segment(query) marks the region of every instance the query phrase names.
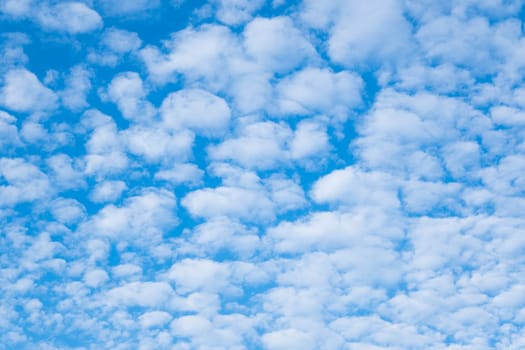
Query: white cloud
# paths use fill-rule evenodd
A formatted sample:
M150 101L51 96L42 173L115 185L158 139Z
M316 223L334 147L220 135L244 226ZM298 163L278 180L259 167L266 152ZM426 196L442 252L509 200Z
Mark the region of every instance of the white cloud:
M285 212L296 209L302 208L306 206L306 201L302 187L294 181L282 176L277 175L269 178L264 181L270 193L271 198L278 212Z
M328 41L328 53L333 61L348 67L356 65L367 65L384 61L397 60L407 55L410 44L410 35L411 29L408 21L404 19L402 4L396 0L377 0L365 2L357 0L337 1L335 9L332 7L327 10L330 19L320 23L334 23L330 30L330 37Z
M109 276L108 276L107 272L102 269L94 269L87 271L84 275L84 281L87 286L94 288L96 288L100 286L104 283L109 280Z
M142 42L137 33L124 30L116 28L108 28L104 33L102 39L102 44L113 52L121 54L137 50L141 47Z
M433 67L422 65L414 65L401 69L398 73L398 77L399 81L397 86L403 89L414 90L422 90L426 88L432 91L445 94L465 91L473 85L474 81L470 72L467 70L459 68L454 65L446 63Z
M178 220L175 212L176 206L175 196L170 192L162 190L145 189L142 194L126 198L123 205L117 206L110 204L101 209L97 214L93 216L89 222L81 226L81 231L101 236L106 236L113 239L137 240L138 244L147 244L151 241L158 242L161 238L165 231L175 226Z
M525 175L522 173L525 166L525 157L521 154L511 154L499 160L498 164L485 168L481 170L481 177L484 183L494 192L505 195L517 195L522 194L525 189Z
M174 320L171 325L171 327L176 335L185 337L208 334L211 329L212 329L212 325L209 320L204 317L197 315L190 315L186 316L183 316Z
M211 0L194 8L190 0L156 1L81 1L80 9L92 6L120 26L102 31L102 24L63 16L73 8L70 1L0 1L0 10L8 26L28 33L8 33L0 38L0 108L0 184L0 253L1 259L0 342L8 348L54 349L60 347L115 349L394 349L523 349L525 340L521 333L525 315L523 252L525 248L525 187L524 96L525 43L519 14L522 0L381 1L303 0L298 2L227 0ZM174 13L177 17L172 26L164 26ZM52 57L42 52L43 48L59 53ZM46 17L47 29L37 19Z
M211 165L209 170L214 176L222 177L222 186L202 189L191 192L182 199L181 203L194 217L215 218L225 216L233 220L239 219L251 222L262 222L273 220L276 214L280 214L305 207L306 203L303 190L296 182L281 175L277 175L264 179L259 178L254 172L248 171L223 163Z
M78 201L73 199L60 198L55 200L51 204L51 211L56 220L62 223L67 224L72 224L76 223L86 217L86 210L84 206Z
M262 337L262 341L266 348L270 350L288 350L297 349L295 350L304 349L315 349L316 345L313 336L301 331L291 328L293 329L284 329L282 330L264 334Z
M276 111L277 113L287 115L304 115L320 113L324 114L333 115L343 120L348 117L348 112L353 108L358 107L361 103L361 95L363 87L363 80L355 74L345 71L334 73L327 69L310 68L310 67L302 70L282 80L276 87L278 100Z
M272 72L283 73L291 70L301 65L309 58L315 56L315 50L298 29L293 24L289 17L275 17L270 19L264 18L257 18L247 24L243 32L244 38L244 44L247 54L253 58L260 65L262 69Z
M311 157L316 158L320 158L324 157L330 148L328 136L325 126L313 120L303 120L298 125L295 131L293 139L290 146L291 156L294 159L303 159Z
M208 92L200 89L185 89L169 94L164 100L160 109L163 121L167 127L175 129L188 128L205 135L216 135L222 133L227 129L231 116L231 112L229 107L223 99Z
M368 117L364 119L358 128L360 135L353 143L354 153L358 156L365 166L391 173L425 177L432 179L440 178L444 174L440 160L442 153L440 147L461 137L464 141L474 141L487 132L491 126L490 119L469 105L458 99L425 93L418 93L414 95L403 94L386 88L378 97ZM411 159L399 163L399 159Z
M164 282L131 282L118 287L116 287L108 291L101 301L111 306L137 306L148 307L163 306L173 294L173 290L169 284Z
M85 162L85 173L91 175L114 173L118 173L126 169L128 165L128 159L123 150L122 140L119 138L116 125L111 118L96 112L92 113L88 111L85 115L85 123L93 122L96 126L85 145L87 152L84 158Z
M71 143L73 136L68 127L64 124L58 124L52 125L48 130L42 123L34 122L29 119L23 123L20 133L24 141L31 144L41 144L42 150L51 151L61 146L64 146Z
M226 139L221 143L208 149L208 153L211 159L216 160L230 160L247 167L259 169L271 169L281 164L288 158L287 142L291 138L292 132L286 125L269 122L258 122L241 127L239 138Z
M506 106L496 106L491 108L491 117L493 122L499 125L508 126L521 126L525 125L525 112L521 109L514 108Z
M450 143L444 147L444 157L446 166L454 178L460 178L464 176L468 176L477 171L481 165L480 160L480 147L478 143L473 141L465 142L466 141L461 142Z
M19 112L34 112L39 111L52 110L57 107L57 97L55 93L40 82L35 74L23 68L18 69L13 69L7 72L4 78L4 83L0 93L0 103L8 109Z
M460 208L460 202L455 198L458 198L462 187L459 183L426 182L420 181L410 181L404 185L402 190L403 200L406 210L411 213L428 213L439 208L456 211Z
M351 166L341 170L336 170L318 180L314 185L312 191L312 198L318 202L325 203L356 205L362 206L371 205L381 207L387 209L394 209L399 206L398 193L397 195L398 180L386 173L376 172L367 172Z
M441 16L435 18L424 25L418 30L416 36L427 57L438 62L446 62L469 68L475 74L485 74L493 72L506 55L512 55L520 36L519 24L513 21L497 23L492 28L488 19L483 17L476 17L465 19L461 19L454 16ZM480 36L486 37L485 41L474 40Z
M236 25L240 24L249 20L254 12L261 8L264 4L264 0L216 0L217 4L217 10L216 17L223 23L231 25Z
M400 239L403 235L403 225L397 217L389 215L378 209L367 209L363 208L345 213L335 212L319 212L313 213L294 222L283 221L275 227L269 229L265 238L277 253L292 253L314 251L332 251L354 247L359 250L363 251L363 246L379 246L378 250L383 252L384 258L388 257L382 246L389 245L383 237L390 239ZM359 261L361 254L355 255L355 261Z
M120 198L123 191L127 189L125 182L121 181L103 181L105 182L98 183L93 189L90 195L90 199L95 202L111 202L115 201Z
M321 2L314 0L305 0L301 2L300 14L301 20L310 26L317 29L327 29L329 25L332 25L338 12L340 9L340 1L337 0L333 1L325 1Z
M98 13L83 3L79 2L71 2L67 1L49 5L44 5L37 9L35 16L36 20L47 30L52 30L63 31L72 34L79 34L95 30L103 26L102 19Z
M193 216L209 218L210 217L224 216L243 219L250 221L265 221L273 219L274 215L273 204L264 194L253 190L241 188L225 186L214 188L209 188L193 191L183 198L181 203Z
M128 119L139 121L149 121L155 113L155 110L151 103L145 99L147 93L143 84L142 80L138 74L134 72L125 72L117 75L111 82L107 90L107 97L112 101L116 103L123 116Z
M165 131L157 126L151 127L134 126L120 133L121 138L131 153L142 156L148 161L157 161L161 160L164 162L170 161L174 159L185 160L190 156L194 139L194 135L190 132L186 130L175 132Z
M63 105L68 108L75 111L89 106L86 100L88 94L91 89L91 83L92 73L84 67L80 66L74 66L71 70L69 75L66 80L66 84L65 89L59 92L60 97Z
M124 30L112 27L103 32L98 49L89 49L87 57L88 61L97 65L114 67L121 63L125 62L125 58L130 57L134 58L138 50L142 46L142 42L137 33Z
M2 12L8 15L15 17L22 17L27 15L31 10L34 5L34 0L5 0L0 3L0 8Z
M144 328L149 328L162 326L169 322L172 318L170 314L166 312L162 311L151 311L153 312L148 312L141 315L139 319L140 319L141 326Z
M176 164L170 168L158 171L155 175L155 179L167 181L176 185L181 184L194 185L192 186L198 185L202 183L202 179L204 172L195 165L188 163L182 163L180 164Z
M168 52L164 54L156 47L149 46L141 50L141 56L146 64L151 79L158 83L164 83L175 80L175 72L183 73L191 80L205 80L212 91L225 85L231 78L230 65L239 51L237 40L227 27L213 25L204 25L198 28L188 28L174 34L170 41L165 42L165 46Z
M112 275L118 278L134 277L136 278L141 276L143 271L141 267L133 264L122 264L115 266L112 270Z
M47 163L50 170L49 174L56 186L60 188L69 189L77 188L85 186L81 165L78 159L73 159L65 154L55 154L47 159Z
M16 124L16 118L7 113L3 111L0 111L0 149L4 149L10 146L17 146L21 145L21 142Z
M224 251L232 252L237 255L243 257L250 257L260 246L260 240L256 230L247 227L234 220L231 220L224 217L218 217L208 220L195 228L188 239L192 245L186 248L189 251L194 252L198 255L207 254L213 254L220 253Z
M214 261L203 259L194 260L184 259L171 267L168 273L168 278L174 281L176 285L177 292L185 294L197 290L211 292L217 292L226 288L229 282L229 278L231 273L227 264L222 264Z
M36 166L20 158L0 158L0 178L4 180L2 185L0 185L0 205L5 206L12 206L18 203L43 199L52 193L52 187L48 177Z

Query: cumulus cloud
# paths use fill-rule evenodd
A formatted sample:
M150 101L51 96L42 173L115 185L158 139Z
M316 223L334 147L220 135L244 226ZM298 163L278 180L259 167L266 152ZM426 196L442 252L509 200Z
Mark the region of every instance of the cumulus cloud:
M8 109L18 112L31 112L51 110L57 107L58 100L55 92L42 84L34 73L24 68L14 69L7 72L4 77L4 82L0 94L0 103Z
M173 159L185 160L191 153L191 148L193 144L194 135L186 130L179 132L168 132L161 130L157 127L144 127L136 126L128 129L122 132L121 136L123 141L127 146L131 153L142 156L149 161L157 161L160 159L167 161Z
M161 170L155 174L155 179L163 180L175 184L183 184L198 185L202 183L202 179L204 172L195 165L190 163L183 163L179 164L176 164L172 167L165 169Z
M107 90L107 97L112 101L116 103L123 116L128 119L134 120L145 121L151 119L155 112L155 110L151 103L144 98L148 95L147 94L142 80L138 74L134 72L125 72L118 75L112 80Z
M236 0L108 1L0 0L0 62L0 254L1 258L0 345L10 349L98 348L103 349L443 349L523 349L525 219L525 134L523 74L525 63L521 0L396 0L256 1Z
M252 14L261 8L264 4L264 0L255 0L251 1L245 0L216 0L217 6L217 13L216 15L219 20L225 24L234 25L242 24L251 18Z
M243 33L244 39L244 45L248 54L260 64L263 69L275 72L282 73L293 69L302 64L310 57L314 56L315 50L311 44L293 24L289 17L276 17L271 19L261 18L257 18L247 24Z
M277 85L278 101L278 108L276 112L287 115L304 115L320 113L333 115L342 119L346 118L348 113L352 107L358 107L361 102L361 91L363 87L363 83L361 78L352 73L343 71L338 73L334 73L326 69L306 68L283 80Z
M224 132L228 126L231 115L231 110L225 101L221 98L201 89L186 89L169 94L164 100L160 109L164 123L167 127L175 129L188 128L205 135L213 135L219 133Z
M183 73L190 79L206 79L213 90L225 84L229 78L225 69L230 65L230 60L234 58L237 51L237 40L227 27L215 25L204 25L199 28L189 28L175 33L169 41L165 42L167 53L165 54L156 47L148 46L140 51L141 56L145 63L152 79L159 83L163 83L175 80L177 71Z
M126 56L134 54L141 47L142 42L137 33L113 27L112 27L105 30L102 35L98 48L90 50L87 57L88 61L103 66L109 66L113 67L123 62Z
M16 125L16 118L6 112L0 111L0 149L4 149L11 145L17 146L21 144L19 136L18 129Z
M90 233L115 239L119 239L123 238L130 239L159 240L163 234L163 230L171 228L177 224L176 207L176 202L175 197L172 193L165 190L146 190L141 194L127 198L122 206L116 206L110 203L104 207L88 222L81 229Z
M301 15L309 26L327 31L329 36L328 42L328 53L333 61L344 66L351 67L358 65L369 65L384 61L397 60L406 55L411 44L410 39L411 27L408 21L403 17L403 6L401 2L396 0L388 1L374 1L365 3L358 1L326 1L321 4L315 1L308 0L303 2Z
M215 160L232 160L244 166L255 168L264 169L272 168L281 163L288 157L287 143L292 134L290 129L286 125L269 122L257 122L243 127L239 136L240 137L227 139L215 146L210 147L209 152L211 158Z
M148 307L161 306L167 302L173 291L169 284L162 282L132 282L109 290L105 296L104 302L111 306L117 306L121 305L126 306L137 306Z
M0 158L0 175L3 181L2 185L0 185L0 204L3 206L11 206L21 202L31 201L43 199L52 192L52 186L47 175L42 172L37 166L20 158Z
M102 40L103 45L110 49L112 51L118 53L124 53L139 49L141 45L141 41L137 33L124 30L116 28L109 28L104 32Z
M90 196L90 199L95 202L111 202L116 200L120 197L122 193L127 187L124 181L105 181L104 182L97 184L94 188Z
M102 19L98 13L82 2L60 2L60 3L49 5L44 5L39 8L37 6L37 11L34 15L38 23L48 30L54 30L66 32L72 34L78 34L88 32L100 28L103 24Z
M88 106L86 99L89 92L92 86L91 81L91 73L85 68L81 66L77 66L72 68L69 75L66 80L66 86L64 90L59 93L63 105L72 110L78 110Z
M222 178L223 185L215 188L206 188L193 191L183 198L181 203L193 216L208 218L214 218L225 216L230 218L256 222L273 220L276 214L301 208L306 205L303 190L293 180L277 176L266 179L262 179L252 172L246 172L240 169L223 164L218 164L210 169L218 176Z

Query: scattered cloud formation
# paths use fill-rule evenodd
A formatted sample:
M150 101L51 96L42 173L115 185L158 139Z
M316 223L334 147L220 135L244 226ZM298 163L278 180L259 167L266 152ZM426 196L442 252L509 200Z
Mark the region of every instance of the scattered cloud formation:
M263 349L267 350L356 349L518 350L525 348L525 238L525 116L523 0L479 0L299 0L154 0L108 1L0 0L0 231L0 349Z

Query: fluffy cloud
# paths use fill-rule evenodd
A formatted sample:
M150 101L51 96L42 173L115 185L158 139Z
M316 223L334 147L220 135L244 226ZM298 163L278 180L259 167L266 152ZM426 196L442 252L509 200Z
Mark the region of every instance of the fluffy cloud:
M176 164L172 167L167 169L161 170L155 174L155 179L163 180L175 184L187 184L196 185L201 184L204 172L195 165L186 163L182 163L180 164Z
M224 100L206 91L198 89L176 91L170 94L165 98L160 109L164 123L167 127L175 129L188 128L205 135L213 135L225 130L228 126L231 115L230 109Z
M53 91L42 84L35 74L23 68L10 70L5 74L3 87L0 92L0 103L8 109L19 112L30 112L51 110L57 107L58 100L56 95Z
M173 159L185 160L191 152L194 136L192 133L185 130L172 133L161 130L157 127L147 128L149 127L133 127L126 130L121 134L123 141L127 146L131 153L142 156L149 161L155 161L161 159L165 161Z
M111 202L117 200L121 195L123 191L127 188L126 184L122 181L104 181L104 182L97 184L94 188L90 196L90 199L95 202Z
M103 24L102 19L98 13L81 2L61 2L48 6L44 5L37 9L37 13L35 15L36 20L47 30L54 30L66 32L72 34L78 34L88 32L100 28Z
M525 316L524 279L525 142L524 99L525 43L521 22L522 0L393 0L259 1L234 0L108 1L0 0L0 27L7 29L0 39L0 241L0 344L9 349L328 349L523 349Z
M291 135L291 130L284 125L271 122L258 122L244 126L239 137L235 138L227 139L217 146L210 147L209 152L211 158L215 160L232 160L244 166L262 169L272 168L281 163L288 157L288 152L286 144Z
M107 292L104 302L111 306L117 306L121 305L149 307L156 306L161 306L168 301L169 297L172 295L173 291L169 284L162 282L132 282L122 286L113 288Z
M113 79L108 87L107 95L110 100L116 103L123 116L128 119L142 121L150 120L155 112L154 107L145 98L147 94L143 85L142 80L138 74L134 72L126 72L118 75Z
M289 17L278 17L270 19L262 18L257 18L247 24L243 33L244 37L244 45L248 54L260 64L263 69L273 72L283 73L295 68L303 63L308 58L315 55L315 50L313 47L293 24Z
M216 0L217 4L217 12L216 17L222 22L226 24L233 25L237 25L245 22L250 19L252 14L256 11L260 9L264 4L264 0L255 0L251 1L245 0Z
M343 71L338 73L334 73L326 69L308 68L294 74L280 82L277 86L277 90L279 101L278 113L289 115L300 115L320 113L333 115L345 119L350 108L359 106L361 102L361 92L363 85L361 78L351 73Z
M365 65L376 64L380 61L398 60L407 54L410 44L410 36L411 28L409 22L403 17L403 7L400 1L395 0L381 1L373 1L365 3L358 1L327 1L320 5L315 1L306 0L303 5L303 10L301 14L308 24L316 28L324 29L329 32L328 47L328 53L333 61L348 67L352 67L356 65Z
M141 56L146 64L149 74L154 81L161 83L174 80L176 72L184 73L190 79L205 79L213 90L225 84L229 79L227 75L230 62L238 50L236 39L228 28L215 25L204 25L199 28L188 28L174 34L171 40L165 43L168 53L164 54L156 47L149 46L141 50Z
M312 192L312 196L317 202L337 203L362 206L371 205L387 208L396 208L399 204L397 189L396 179L386 173L376 172L367 172L351 167L340 170L336 170L318 180L314 185Z
M88 105L86 98L92 86L91 83L91 74L85 67L77 66L72 68L70 74L66 80L66 88L60 92L60 96L63 105L72 110L78 110L87 107Z
M0 205L5 206L11 206L21 202L31 201L45 198L52 191L52 187L48 177L35 165L20 158L0 158L0 175L3 180L0 186Z
M225 216L230 218L256 222L260 221L264 222L274 219L276 214L301 208L306 204L303 191L294 181L283 177L274 177L266 179L260 179L255 173L242 171L241 169L222 164L218 164L211 169L216 175L222 177L223 186L200 189L189 193L181 202L193 216L208 218L214 218Z
M137 239L151 240L158 241L163 234L163 230L171 228L177 223L177 217L175 212L176 202L174 195L166 190L145 190L142 194L126 198L123 206L117 206L110 204L101 209L92 219L81 228L82 231L97 235L104 236L114 239L119 239L124 238L132 240Z
M0 149L4 149L11 145L20 145L21 142L19 136L18 130L16 124L16 118L3 111L0 111Z
M139 49L141 45L141 41L137 33L127 31L115 28L108 28L104 33L102 40L103 45L110 49L112 51L118 53L124 53Z

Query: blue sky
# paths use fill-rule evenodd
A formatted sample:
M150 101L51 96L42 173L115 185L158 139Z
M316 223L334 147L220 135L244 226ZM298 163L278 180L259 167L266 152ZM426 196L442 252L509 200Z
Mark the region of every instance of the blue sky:
M469 350L525 348L525 86L524 3L520 0L299 0L143 0L109 1L0 0L0 349L190 349L347 350L414 349Z

